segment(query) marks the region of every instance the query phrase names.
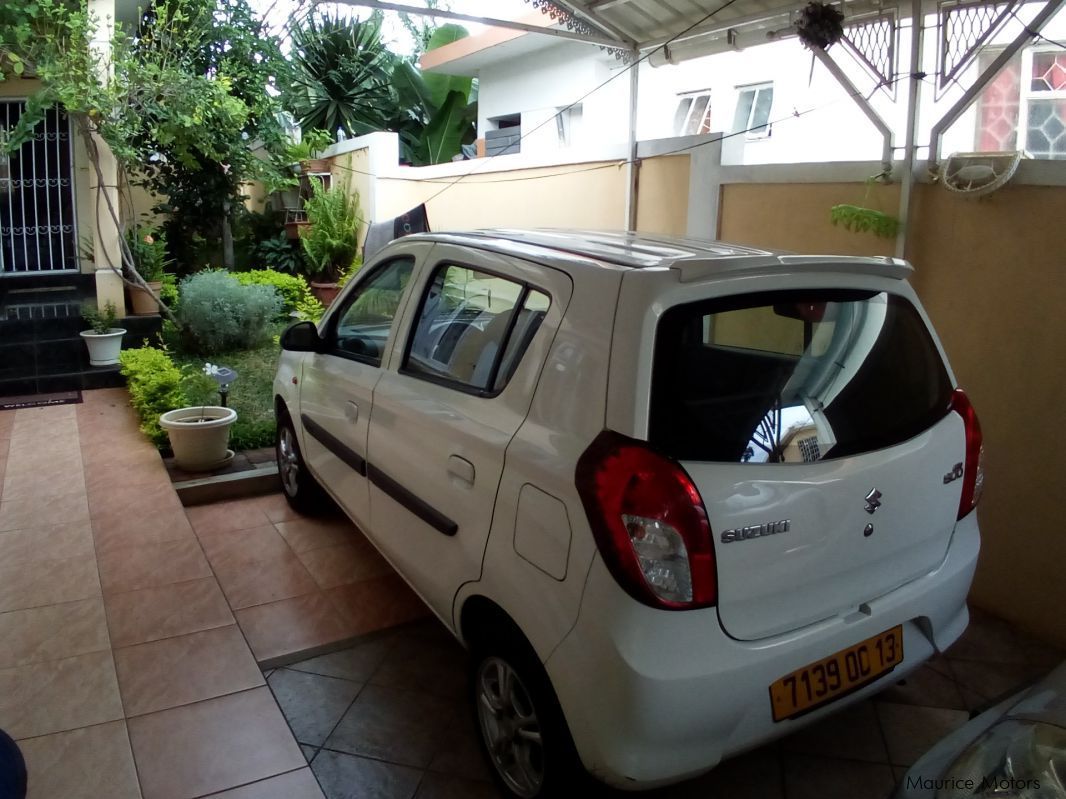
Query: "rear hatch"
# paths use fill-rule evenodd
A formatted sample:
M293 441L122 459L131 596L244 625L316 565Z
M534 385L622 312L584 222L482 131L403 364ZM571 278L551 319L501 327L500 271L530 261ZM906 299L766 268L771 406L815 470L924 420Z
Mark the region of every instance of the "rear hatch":
M656 448L681 461L702 494L715 540L721 624L731 636L749 640L777 634L838 614L856 612L862 604L936 568L946 554L958 512L962 481L949 478L966 453L963 419L949 411L952 387L945 365L921 315L906 297L879 291L826 289L763 292L677 305L663 314L656 336L649 439Z

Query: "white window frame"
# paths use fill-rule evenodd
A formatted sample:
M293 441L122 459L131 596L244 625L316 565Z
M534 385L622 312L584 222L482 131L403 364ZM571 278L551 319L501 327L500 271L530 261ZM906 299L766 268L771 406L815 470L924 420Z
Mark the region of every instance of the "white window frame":
M767 112L766 124L759 130L749 130L754 127L753 119L758 103L759 93L765 90L774 91L774 81L767 81L758 83L736 86L737 98L737 108L739 109L740 100L744 93L749 92L753 93L752 101L746 122L737 129L747 131L745 135L746 140L760 140L769 138L772 133L772 124L770 119L773 108L773 97Z
M691 100L686 110L684 118L679 126L675 123L673 132L675 136L698 135L705 122L709 122L712 111L713 98L711 89L704 89L700 90L678 93L675 109L675 120L680 106L686 99ZM690 134L686 132L692 120L693 113L697 100L702 97L707 97L707 103L703 110L699 121L696 127L696 134Z
M1041 91L1032 89L1034 54L1062 52L1059 48L1049 45L1041 45L1022 49L1021 70L1019 84L1019 111L1016 144L1019 149L1028 149L1028 122L1031 100L1061 100L1066 101L1066 90L1053 90Z

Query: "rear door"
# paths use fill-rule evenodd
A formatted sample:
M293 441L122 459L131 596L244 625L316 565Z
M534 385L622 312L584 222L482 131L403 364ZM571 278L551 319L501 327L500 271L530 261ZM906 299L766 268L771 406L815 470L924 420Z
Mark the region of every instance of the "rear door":
M952 382L921 314L905 295L876 290L800 289L739 295L673 306L660 319L656 340L649 428L650 442L681 461L701 491L715 538L721 622L728 633L740 639L757 639L858 609L860 605L936 568L946 554L957 516L961 482L950 478L964 457L964 426L960 416L949 412Z

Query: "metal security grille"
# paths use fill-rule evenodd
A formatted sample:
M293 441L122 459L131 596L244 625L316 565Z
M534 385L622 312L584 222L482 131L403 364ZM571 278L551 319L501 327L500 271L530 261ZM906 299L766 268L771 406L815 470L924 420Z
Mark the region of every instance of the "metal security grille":
M50 109L35 130L33 138L8 157L0 156L0 272L5 275L55 272L78 269L73 182L73 171L70 124L65 114L59 109ZM13 128L26 108L22 101L0 101L0 134Z

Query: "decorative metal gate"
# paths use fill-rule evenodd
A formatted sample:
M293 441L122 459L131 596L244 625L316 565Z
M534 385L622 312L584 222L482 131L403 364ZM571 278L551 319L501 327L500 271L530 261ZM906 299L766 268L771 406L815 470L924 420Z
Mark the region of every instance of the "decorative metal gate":
M0 155L0 271L3 275L44 273L78 270L78 263L73 181L73 162L70 124L65 113L58 109L50 109L35 130L33 138L9 156ZM24 101L0 101L0 135L14 127L25 109Z

